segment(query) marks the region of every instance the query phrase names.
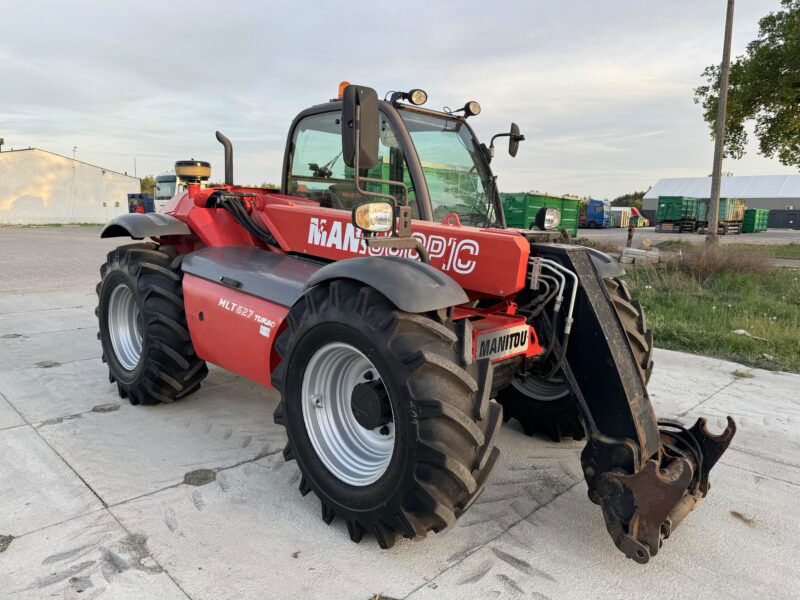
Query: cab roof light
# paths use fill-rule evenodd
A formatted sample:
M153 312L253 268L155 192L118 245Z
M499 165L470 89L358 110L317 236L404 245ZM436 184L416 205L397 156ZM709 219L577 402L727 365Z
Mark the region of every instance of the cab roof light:
M411 104L417 106L424 104L428 98L427 94L423 89L415 88L407 92L391 91L390 102L394 103L401 100L406 100Z

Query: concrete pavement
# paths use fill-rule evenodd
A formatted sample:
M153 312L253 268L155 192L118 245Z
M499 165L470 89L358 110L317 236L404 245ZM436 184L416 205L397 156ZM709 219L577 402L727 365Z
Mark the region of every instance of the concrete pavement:
M0 229L0 451L0 597L19 598L367 598L377 593L395 598L655 598L691 596L702 598L800 597L800 506L796 501L800 480L800 376L752 369L753 379L736 378L734 363L658 349L651 393L658 414L688 421L705 414L714 430L721 431L726 413L738 419L739 432L712 476L712 492L647 566L627 560L608 538L599 508L588 501L579 463L580 442L554 443L524 436L513 421L502 428L500 447L504 453L484 494L456 525L419 543L404 540L385 552L369 536L359 546L350 542L343 523L323 524L317 499L299 494L297 466L283 461L284 430L271 422L276 395L215 368L199 393L168 406L134 407L118 397L101 362L93 314L96 272L109 243L89 237L75 245L77 265L48 267L45 256L29 270L9 266L14 253L39 244L36 235L9 240ZM58 269L67 270L62 289Z

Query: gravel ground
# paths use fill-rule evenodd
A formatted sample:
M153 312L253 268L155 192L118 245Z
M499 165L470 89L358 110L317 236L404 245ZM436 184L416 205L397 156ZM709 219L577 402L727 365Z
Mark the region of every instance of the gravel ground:
M684 522L649 565L637 565L617 551L606 532L599 508L588 501L579 466L580 441L560 444L524 436L513 422L501 430L502 457L483 496L456 525L421 542L402 541L390 551L381 551L371 537L352 545L342 522L324 525L316 498L299 495L297 467L283 461L284 432L271 421L276 395L215 368L199 393L172 405L134 408L118 397L101 362L94 315L96 272L112 242L98 240L96 228L0 229L0 598L210 598L367 598L377 593L395 598L713 598L800 598L800 506L796 501L800 480L800 376L751 370L752 378L734 377L735 363L658 349L650 390L658 414L688 421L705 414L713 430L720 431L727 413L738 419L739 432L712 476L712 494Z

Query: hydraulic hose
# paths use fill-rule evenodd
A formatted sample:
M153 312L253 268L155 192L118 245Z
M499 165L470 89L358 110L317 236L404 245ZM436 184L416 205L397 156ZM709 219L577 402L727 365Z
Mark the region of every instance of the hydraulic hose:
M565 279L564 274L571 277L573 281L569 305L565 321L564 334L561 345L561 351L558 358L553 367L544 378L549 378L555 375L561 367L566 355L573 318L574 307L577 294L578 282L578 277L574 272L564 267L552 259L541 258L542 266L556 273L562 273L561 280L565 286ZM557 313L561 303L558 301L554 310L554 317L557 317ZM547 359L549 357L553 344L551 343L546 354ZM563 298L563 287L559 298Z
M279 247L277 240L269 230L256 222L247 211L241 197L235 194L226 193L220 195L216 200L216 204L229 212L237 223L256 238L270 245Z

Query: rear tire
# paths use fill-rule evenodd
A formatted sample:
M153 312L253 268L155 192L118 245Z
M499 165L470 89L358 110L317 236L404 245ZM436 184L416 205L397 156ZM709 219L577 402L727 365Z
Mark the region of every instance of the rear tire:
M581 440L585 434L576 399L563 378L550 385L539 378L529 377L526 383L518 379L498 393L498 400L504 409L504 420L517 419L526 435L544 434L557 442L569 437ZM652 355L653 345L652 332L648 325L642 308L638 301L632 299L626 283L621 278L607 278L604 282L620 322L624 329L636 363L645 385L649 382L653 367Z
M271 380L282 396L274 420L286 427L288 441L284 453L285 460L296 460L301 474L299 487L303 496L312 490L321 500L323 520L328 524L337 516L345 520L351 540L358 543L366 531L373 534L382 548L390 548L399 536L414 538L449 526L478 498L500 453L494 444L502 421L502 407L490 400L491 366L488 362L472 363L471 345L462 343L471 333L468 320L453 324L442 312L423 315L402 312L376 290L349 280L338 280L312 288L291 310L286 320L288 327L277 337L276 349L282 359ZM308 424L313 405L325 407L345 394L347 407L357 397L346 367L325 371L320 366L329 348L339 348L354 360L373 366L386 409L380 414L391 415L392 447L388 458L370 478L349 470L348 461L355 455L364 465L373 459L348 441L353 430L338 432L329 444L345 446L337 452L320 445L319 428ZM314 381L331 383L326 387L308 387Z
M181 257L173 247L143 243L119 247L109 253L106 262L101 268L101 280L96 289L100 301L96 310L100 330L98 334L103 349L102 360L108 364L110 383L116 383L120 397L129 399L130 403L147 405L173 401L197 391L208 372L205 362L197 357L191 341L185 317L182 287Z

